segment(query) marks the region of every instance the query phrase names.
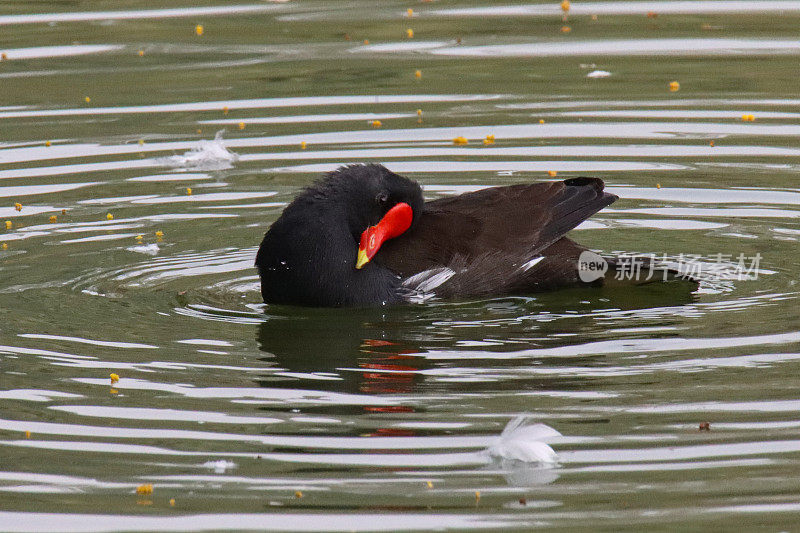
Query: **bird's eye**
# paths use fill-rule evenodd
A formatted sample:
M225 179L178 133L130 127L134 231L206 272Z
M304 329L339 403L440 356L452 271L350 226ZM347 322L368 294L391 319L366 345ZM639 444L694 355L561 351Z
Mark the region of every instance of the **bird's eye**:
M381 192L377 194L375 199L378 204L386 204L388 201L388 193L384 192Z

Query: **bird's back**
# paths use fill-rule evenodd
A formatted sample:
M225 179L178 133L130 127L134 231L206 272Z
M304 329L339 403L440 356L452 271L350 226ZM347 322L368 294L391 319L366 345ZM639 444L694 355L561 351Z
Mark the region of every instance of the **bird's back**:
M571 180L490 188L426 203L422 215L414 227L401 237L387 243L375 259L404 278L412 278L405 286L413 290L415 285L429 289L439 298L459 298L530 292L545 290L578 283L577 259L584 248L564 237L566 233L595 213L616 200L617 196L603 192L603 181L596 178L575 178Z

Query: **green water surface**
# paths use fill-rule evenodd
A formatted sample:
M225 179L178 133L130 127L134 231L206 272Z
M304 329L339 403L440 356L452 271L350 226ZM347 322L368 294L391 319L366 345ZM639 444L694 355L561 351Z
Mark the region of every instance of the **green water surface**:
M557 3L506 4L454 2L263 2L236 14L237 3L118 1L0 2L0 221L0 433L0 531L317 530L794 530L800 522L800 313L798 303L800 172L800 2L715 2L699 2L679 13L678 2L574 2L566 21ZM429 199L490 186L590 175L601 177L620 200L571 234L576 240L605 254L653 254L678 264L692 261L704 271L699 291L656 284L636 290L582 290L464 302L438 302L375 310L313 310L263 306L253 261L261 236L293 197L326 169L372 160L420 181ZM498 460L487 453L509 421L522 412L562 435L541 438L559 455L556 464ZM224 6L225 13L189 11L172 16L147 10ZM731 275L741 258L755 268L747 278Z

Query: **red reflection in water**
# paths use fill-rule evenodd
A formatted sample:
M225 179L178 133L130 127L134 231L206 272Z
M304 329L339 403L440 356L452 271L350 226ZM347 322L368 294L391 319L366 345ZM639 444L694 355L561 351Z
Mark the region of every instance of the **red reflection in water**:
M365 339L361 346L364 347L372 347L389 346L396 345L398 344L390 341L372 339Z
M363 360L358 363L359 368L366 370L360 375L362 379L358 389L363 393L379 395L386 394L408 394L413 392L415 379L420 368L415 364L419 359L405 353L416 353L411 350L401 350L397 343L382 340L366 339L362 342L362 347L383 348L383 350L361 350L368 359ZM365 406L363 411L371 413L410 413L415 412L414 408L409 406ZM414 430L390 428L379 428L368 436L412 436L416 434Z
M416 436L417 432L411 429L393 428L379 428L373 432L365 434L364 436L371 437L399 437L397 436L407 437Z

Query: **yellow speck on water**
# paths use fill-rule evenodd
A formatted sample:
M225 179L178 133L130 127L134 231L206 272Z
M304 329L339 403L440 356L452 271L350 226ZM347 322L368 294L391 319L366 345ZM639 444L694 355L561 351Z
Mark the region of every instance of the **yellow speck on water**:
M57 221L57 216L55 215L53 215L49 217L49 222L52 223L56 223Z
M452 140L453 144L460 145L464 145L468 144L468 140L464 137L462 136L458 136L460 137L457 137Z
M113 220L114 217L112 213L107 213L106 218L108 220Z
M475 491L475 495L476 503L480 501L480 496L481 498L480 491Z
M570 9L570 4L569 0L563 0L560 5L561 8L563 12L567 13Z
M8 59L8 57L6 53L2 53L1 55L0 53L0 59L4 60Z
M598 16L596 14L592 14L590 18L591 18L592 21L596 21L598 20Z
M560 31L563 33L567 33L571 32L571 27L567 26L562 26Z
M298 499L303 497L303 493L301 491L297 490L294 494L297 499L298 497Z
M661 187L660 183L657 183L656 185L657 189L660 189Z
M136 235L135 238L137 241L141 242L143 239L143 235Z
M169 501L169 505L172 507L176 506L175 505L175 499L173 498L172 497Z
M61 212L62 215L66 215L66 209L62 209Z
M139 49L138 54L140 57L144 56L144 50L140 50Z
M432 489L433 487L434 486L432 481L428 481L426 482L427 488Z
M22 204L20 203L15 203L14 206L15 210L19 212L20 211L22 210Z
M544 119L540 119L539 122L539 124L544 124L545 122L545 120Z
M300 144L300 148L303 150L305 150L307 147L307 143L304 141L303 140Z
M91 98L88 96L87 95L84 99L84 100L86 103L90 103L91 102Z
M138 486L136 490L136 493L142 495L148 495L153 493L153 485L151 484L144 484L139 486Z
M8 220L5 221L5 226L7 230L11 230L13 228L13 224L12 221Z
M412 17L414 16L414 12L412 8L408 8L407 11L407 15L408 17Z
M139 146L142 146L144 144L144 140L143 139L139 139L138 142Z
M244 122L239 122L238 126L240 130L246 129L245 128L246 126Z
M192 195L192 189L188 187L187 186L186 191L187 195Z
M709 143L710 148L711 147L714 147L715 145L714 141L712 139Z
M30 439L31 435L31 432L28 430L26 430L25 433L25 437L29 439Z
M376 128L380 128L382 125L381 121L379 120L373 120L371 123L372 126Z
M118 382L120 378L119 379L119 375L115 373L111 373L110 375L110 379L112 383Z
M8 248L8 244L4 242L3 242L1 246L2 250L7 250Z
M422 77L422 73L421 70L416 70L414 75L415 75L416 78L419 79Z
M118 394L118 390L117 389L111 388L109 391L110 394Z
M226 106L224 106L223 109L223 113L227 115L229 111L229 108Z
M50 142L49 140L45 142L45 146L48 147L52 146L51 145L51 140Z
M364 45L369 45L370 43L368 39L364 39L363 42Z
M196 24L195 31L196 35L201 36L202 36L204 32L204 28L202 25L198 24L197 26Z
M155 236L158 238L162 238L164 235L163 231L159 230L155 232Z
M408 38L412 38L414 37L414 33L413 29L409 28L407 29L406 30L406 37Z
M677 81L673 81L669 83L669 90L672 92L677 92L680 88L680 83Z
M487 135L483 142L485 145L494 144L495 140L495 136L492 134L488 135Z
M746 121L751 122L755 120L755 116L751 114L743 114L741 118L742 121Z
M556 177L557 175L557 171L551 170L547 172L550 177Z
M416 113L418 116L422 116L422 109L417 109Z

